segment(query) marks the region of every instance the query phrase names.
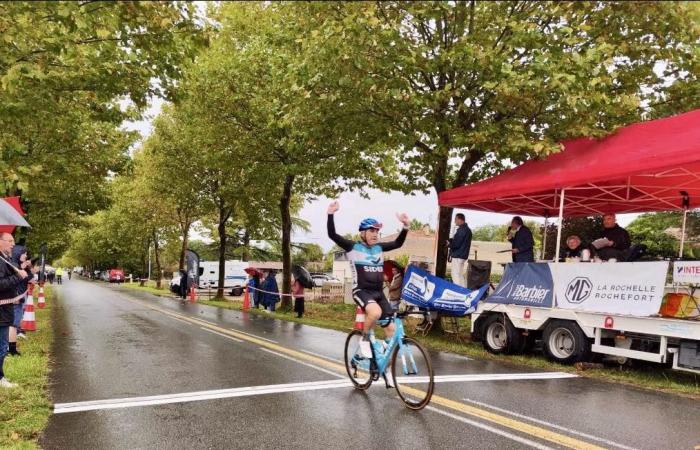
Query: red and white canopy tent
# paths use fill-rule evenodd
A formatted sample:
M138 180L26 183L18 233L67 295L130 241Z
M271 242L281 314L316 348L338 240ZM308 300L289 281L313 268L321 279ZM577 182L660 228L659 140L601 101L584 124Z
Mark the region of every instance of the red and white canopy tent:
M631 213L670 210L684 210L681 252L684 244L687 209L700 207L700 109L667 118L629 125L600 140L584 138L563 142L563 150L540 160L532 160L489 179L439 193L440 206L549 218L558 212L559 224L557 242L561 242L561 223L563 217L599 215L606 213ZM559 245L556 245L556 260L559 260Z

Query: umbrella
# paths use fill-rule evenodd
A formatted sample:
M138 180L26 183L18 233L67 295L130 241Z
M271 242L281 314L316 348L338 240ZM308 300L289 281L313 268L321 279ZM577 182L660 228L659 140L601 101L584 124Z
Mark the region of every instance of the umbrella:
M393 278L392 268L396 268L399 272L403 273L405 268L395 261L391 260L385 260L383 266L383 272L387 279L392 280Z
M245 268L244 271L251 276L254 276L252 277L258 276L258 277L262 275L262 273L256 269L251 267L247 267L249 268Z
M0 232L13 233L16 226L26 227L30 227L30 226L23 217L24 213L21 208L19 201L19 197L0 198Z
M292 273L295 279L299 281L301 285L305 288L309 289L313 288L313 281L310 274L306 268L296 265L292 267Z

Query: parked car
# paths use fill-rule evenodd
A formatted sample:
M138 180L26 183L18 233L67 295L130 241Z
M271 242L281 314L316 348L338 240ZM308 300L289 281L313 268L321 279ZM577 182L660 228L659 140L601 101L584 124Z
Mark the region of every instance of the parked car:
M111 283L123 283L125 280L125 275L123 270L121 269L110 269L108 272L108 281Z
M311 273L312 280L315 287L322 287L324 283L328 282L337 283L341 283L341 280L337 279L337 278L327 274L323 273Z

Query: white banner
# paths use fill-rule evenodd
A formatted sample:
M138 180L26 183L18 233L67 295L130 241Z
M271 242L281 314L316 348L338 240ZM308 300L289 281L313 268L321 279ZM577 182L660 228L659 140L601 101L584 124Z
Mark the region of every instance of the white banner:
M570 263L550 264L555 286L556 304L559 308L601 313L630 315L644 317L658 314L663 297L665 281L669 262L633 262L631 263Z
M673 280L674 283L692 284L700 284L700 261L674 261Z

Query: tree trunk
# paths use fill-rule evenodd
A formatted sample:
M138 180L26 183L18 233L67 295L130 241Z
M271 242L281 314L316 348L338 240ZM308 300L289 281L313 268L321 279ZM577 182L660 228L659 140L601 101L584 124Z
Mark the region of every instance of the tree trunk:
M287 175L285 179L284 187L282 195L280 199L280 210L282 221L282 257L283 267L282 290L282 294L291 294L291 232L292 224L290 211L290 207L294 177L293 175ZM283 295L281 302L281 310L290 310L292 305L291 298L287 295Z
M155 270L157 275L156 284L156 289L161 289L162 274L161 270L159 249L157 236L155 231L153 231L154 252L155 260Z
M243 237L243 244L242 261L246 262L250 260L250 235L248 230L246 228L246 230Z
M216 294L216 298L224 298L224 285L225 273L226 251L227 238L226 231L226 222L228 219L228 215L224 205L223 199L220 199L219 204L219 217L218 228L217 228L219 236L219 269L217 289Z
M184 223L181 229L182 231L182 238L183 238L179 261L179 265L178 269L181 270L185 269L185 254L188 248L188 238L189 230L191 226L191 222L187 221L189 222Z
M452 219L453 208L444 207L440 207L438 226L439 227L437 239L437 252L435 268L435 275L445 279L448 253L448 249L446 242L448 241Z

